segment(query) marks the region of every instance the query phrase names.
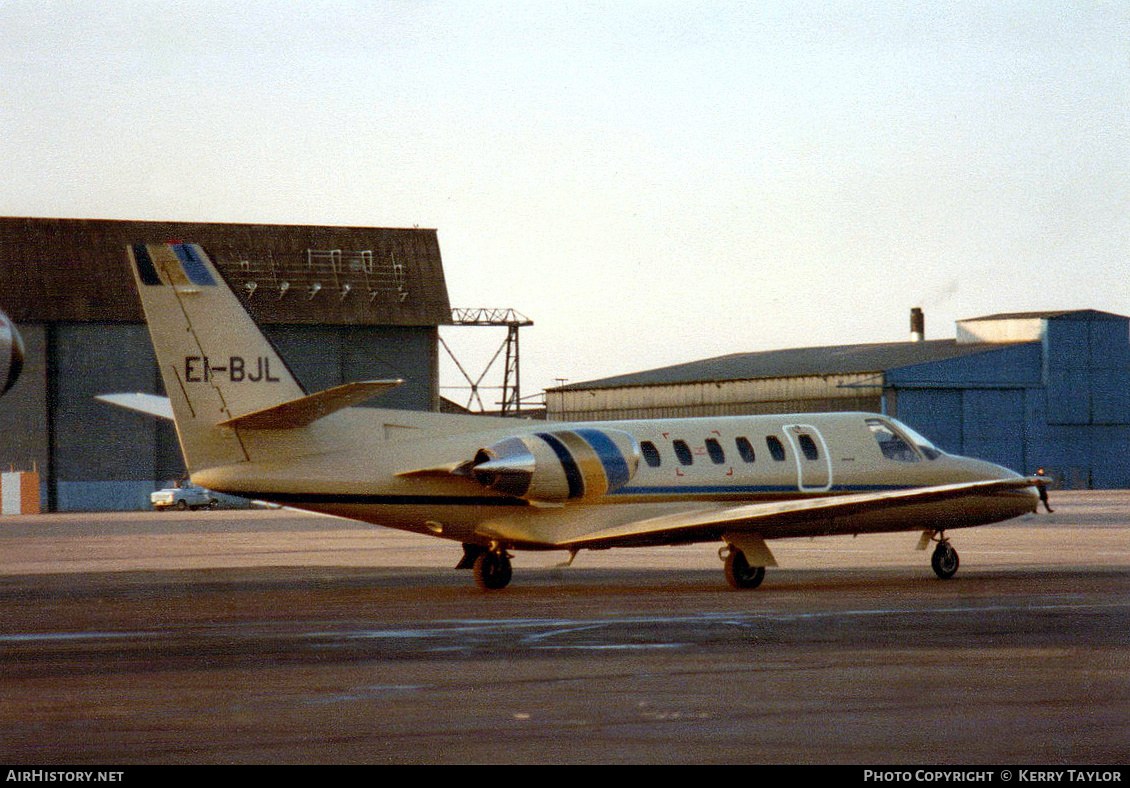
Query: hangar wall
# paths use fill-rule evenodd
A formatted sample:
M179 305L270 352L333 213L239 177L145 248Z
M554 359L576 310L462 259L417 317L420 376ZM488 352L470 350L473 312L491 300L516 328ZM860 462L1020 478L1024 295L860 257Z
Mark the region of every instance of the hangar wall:
M12 437L3 439L4 461L26 469L36 466L41 473L41 500L48 511L95 510L131 510L148 508L148 494L166 482L181 478L186 471L172 424L100 402L94 396L111 393L164 393L147 329L144 325L72 323L20 328L28 345L28 357L37 359L0 405L0 434ZM308 392L356 380L404 378L405 384L382 395L371 404L395 408L427 410L435 392L429 377L418 375L419 359L436 356L435 328L311 326L266 326L265 332Z
M20 325L19 330L25 345L25 357L23 370L17 382L0 400L0 470L39 471L41 478L41 501L46 502L42 479L49 467L50 453L48 449L50 420L46 392L47 349L46 325Z
M0 305L18 325L26 346L25 369L19 381L0 401L0 467L40 471L42 500L45 510L124 510L149 508L148 493L185 473L173 425L96 401L97 394L133 392L164 394L124 251L128 243L189 239L201 242L304 387L310 392L356 380L398 378L407 382L370 403L384 407L435 411L439 403L438 326L450 323L451 316L435 230L48 219L0 218Z
M1038 418L1045 391L1041 372L1042 356L1038 343L1005 345L999 349L960 359L919 365L886 372L887 412L910 425L948 452L978 457L1018 470L1028 469L1028 435Z
M1026 473L1045 466L1064 488L1130 488L1130 318L1103 312L1087 311L994 317L959 326L959 335L985 337L1000 332L1023 344L1004 346L1000 350L961 359L888 371L886 381L896 406L890 412L936 442L944 450L986 459Z

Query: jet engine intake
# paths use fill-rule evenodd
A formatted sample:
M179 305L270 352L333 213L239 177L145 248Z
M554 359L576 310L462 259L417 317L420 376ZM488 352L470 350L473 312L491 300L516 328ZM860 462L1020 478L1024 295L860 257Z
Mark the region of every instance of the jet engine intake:
M543 432L507 438L479 450L473 462L472 474L479 483L490 489L531 501L560 502L593 499L619 490L633 478L639 466L640 454L638 443L630 434L618 430L586 428Z
M11 389L19 377L23 367L24 359L24 346L23 341L12 322L4 313L0 311L0 395Z

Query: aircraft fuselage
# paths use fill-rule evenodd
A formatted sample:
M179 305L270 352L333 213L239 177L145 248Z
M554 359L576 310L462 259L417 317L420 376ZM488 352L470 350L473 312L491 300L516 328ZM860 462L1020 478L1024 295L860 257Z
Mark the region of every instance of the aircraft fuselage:
M193 475L193 481L210 489L466 542L488 544L501 538L514 549L558 549L608 527L610 521L647 519L709 504L767 504L892 491L1021 476L986 461L944 454L894 420L870 412L574 423L504 421L487 418L464 420L462 425L488 428L454 435L429 436L426 414L404 414L397 425L386 422L390 412L355 409L325 418L321 424L323 451L300 451L293 461L267 460L209 469ZM581 429L628 434L640 449L629 481L596 497L544 501L527 499L488 489L471 473L426 471L431 468L454 468L496 441L526 435L573 433ZM1031 487L962 497L959 507L947 499L821 513L799 513L795 519L764 524L757 530L764 538L908 530L942 530L996 522L1034 511L1037 499ZM603 547L672 542L669 536L654 540L642 533L591 545ZM679 542L711 541L719 538L725 527L690 529ZM875 433L887 429L899 439L885 452ZM243 438L253 458L256 440L269 437L258 433ZM295 479L296 465L303 469L303 478Z
M1036 482L989 463L944 454L903 425L873 413L845 413L577 423L534 422L354 407L402 381L357 381L308 395L199 246L178 244L136 244L127 249L186 462L194 483L210 489L460 541L466 549L460 567L473 567L476 582L485 589L503 588L510 580L510 549L584 549L721 540L726 579L737 588L755 588L775 560L764 540L779 537L896 530L922 530L921 546L936 539L933 568L944 579L957 571L957 558L943 531L1006 519L1036 509Z

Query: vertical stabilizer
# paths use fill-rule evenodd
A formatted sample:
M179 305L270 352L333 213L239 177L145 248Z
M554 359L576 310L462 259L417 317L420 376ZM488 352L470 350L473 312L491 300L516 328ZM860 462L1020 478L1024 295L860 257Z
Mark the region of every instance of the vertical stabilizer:
M248 460L238 430L221 423L295 399L305 394L280 357L197 244L137 244L127 248L164 384L171 404L187 468L191 471Z

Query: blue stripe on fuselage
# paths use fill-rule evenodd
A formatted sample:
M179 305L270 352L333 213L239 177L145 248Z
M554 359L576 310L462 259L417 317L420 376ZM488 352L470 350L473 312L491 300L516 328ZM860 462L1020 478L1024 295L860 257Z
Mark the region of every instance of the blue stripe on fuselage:
M574 432L582 437L595 451L605 471L608 484L608 491L613 492L623 486L630 480L631 476L627 463L619 449L607 435L595 429L578 429Z
M568 495L569 499L581 497L584 493L584 480L575 460L565 445L555 436L550 433L537 433L537 436L547 443L553 450L561 463L566 476L568 487Z
M723 494L796 493L799 488L795 485L667 485L663 486L634 486L621 488L613 493L626 496L633 495ZM875 492L886 492L913 488L917 485L838 485L826 491L821 489L818 493L809 493L809 497L817 497L832 494Z

